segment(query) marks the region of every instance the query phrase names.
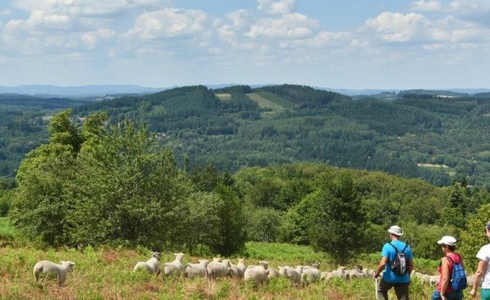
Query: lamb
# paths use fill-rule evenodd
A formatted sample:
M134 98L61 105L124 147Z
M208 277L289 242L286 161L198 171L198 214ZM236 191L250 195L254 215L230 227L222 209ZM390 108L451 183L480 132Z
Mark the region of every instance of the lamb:
M255 287L257 287L268 279L268 262L264 261L262 261L257 265L250 266L245 270L244 275L244 279L246 282L249 281L253 281Z
M268 279L276 278L280 276L279 275L278 271L277 271L274 269L269 267L268 270L269 271L268 274Z
M327 281L335 277L346 279L347 277L345 270L345 267L339 267L336 271L328 272L321 272L320 277L321 280L323 280Z
M294 268L287 266L279 266L279 271L278 269L279 276L289 278L294 285L299 285L301 282L301 275L298 270L298 268Z
M207 267L207 271L208 279L211 280L215 280L216 278L229 276L231 273L231 265L230 260L226 259L222 261L221 260L220 258L213 258L213 261L208 264Z
M316 263L311 266L307 266L303 267L303 271L301 275L301 280L305 286L315 282L319 281L320 278L319 263Z
M44 260L36 263L33 269L33 272L36 283L39 279L40 273L46 273L50 277L57 277L59 286L61 286L65 283L67 276L67 272L73 272L73 267L75 263L71 261L61 261L61 265L50 261Z
M160 273L159 261L160 259L160 253L158 252L152 252L152 257L148 260L145 262L138 262L135 266L133 270L133 271L137 271L138 269L143 268L147 270L150 274L155 274L157 277Z
M239 260L237 265L235 265L231 264L231 272L232 276L233 276L240 279L244 277L244 273L246 268L244 263L246 259L242 258L240 259Z
M188 278L205 277L207 276L207 266L209 262L208 260L204 259L198 261L200 262L196 264L190 263L186 264L183 269L184 271L184 276Z
M358 278L367 277L367 272L363 271L363 267L360 265L358 265L356 269L348 270L346 270L346 274L347 278L351 278L350 279L354 278Z
M432 275L434 276L429 276L429 284L432 286L437 286L439 284L440 276L436 275Z
M181 275L183 266L182 265L183 258L185 254L183 253L174 253L175 257L174 261L167 263L164 264L164 276L177 276L177 277Z

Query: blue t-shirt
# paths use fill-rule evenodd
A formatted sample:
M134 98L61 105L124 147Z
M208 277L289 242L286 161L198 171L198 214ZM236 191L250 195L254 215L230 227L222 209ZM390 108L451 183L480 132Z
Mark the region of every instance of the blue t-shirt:
M410 280L410 275L408 272L403 275L398 275L393 272L389 263L394 260L396 255L395 249L389 243L385 243L382 249L382 256L388 258L388 261L385 267L385 270L383 274L383 280L390 283L408 283ZM400 252L406 245L403 241L395 240L391 242ZM410 246L407 246L404 252L407 260L413 260L413 255Z

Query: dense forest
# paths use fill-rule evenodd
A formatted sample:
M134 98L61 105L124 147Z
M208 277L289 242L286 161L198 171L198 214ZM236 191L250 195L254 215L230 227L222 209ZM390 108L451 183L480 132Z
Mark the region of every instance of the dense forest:
M81 247L103 245L184 249L227 255L242 251L245 241L281 242L308 245L325 252L338 261L346 260L357 253L377 251L386 236L386 228L396 223L405 227L407 238L419 257L436 258L439 254L433 243L440 235L453 234L463 241L463 253L483 241L473 234L485 222L489 212L487 138L487 97L481 96L432 94L421 91L408 91L398 94L356 98L303 86L285 85L256 88L237 86L212 90L202 86L177 88L146 96L131 96L96 102L33 98L4 94L1 124L4 173L0 188L0 216L7 216L25 238L40 246L60 246Z
M113 125L127 118L146 123L159 137L161 145L173 151L181 164L200 165L211 163L220 170L234 172L245 166L263 166L286 163L309 162L322 162L330 165L369 170L379 170L409 178L419 178L438 186L449 186L454 179L465 178L470 185L486 188L490 187L490 144L486 142L490 131L488 113L490 106L489 98L450 93L440 95L417 90L400 92L392 101L375 96L351 98L337 93L320 90L305 86L282 85L256 88L237 86L212 90L202 86L178 88L142 97L124 97L108 101L88 103L74 108L75 115L85 116L95 112L106 111Z
M234 172L245 166L264 166L287 163L320 162L335 166L382 171L408 178L419 178L438 186L449 186L456 179L464 178L470 186L490 189L490 164L489 121L490 99L486 94L469 95L450 92L416 90L354 98L305 86L281 85L256 88L236 86L211 90L203 86L176 88L149 95L119 97L98 102L63 99L49 99L20 95L0 95L0 176L12 179L25 154L47 140L47 126L51 117L62 109L73 108L73 119L80 123L86 116L98 112L106 112L112 125L127 119L147 124L150 130L156 134L161 146L170 149L176 156L179 164L188 166L212 164L220 171Z
M191 254L198 251L228 256L243 251L246 241L279 242L307 245L327 253L336 261L343 263L359 254L376 251L386 238L386 229L392 224L401 224L408 233L404 235L421 258L437 258L440 250L433 243L440 235L451 234L463 239L463 252L480 243L482 238L475 234L486 220L490 206L490 196L487 191L469 187L466 181L455 181L449 187L437 187L418 179L406 179L386 173L331 166L321 163L284 164L266 167L245 167L233 173L219 171L211 164L200 166L179 166L172 151L159 145L160 140L143 124L127 120L111 125L104 112L87 116L80 128L72 119L72 110L66 110L55 115L49 123L49 142L32 150L22 162L17 173L17 188L1 190L0 200L2 211L22 234L24 242L31 242L40 247L70 247L81 248L108 245L114 247L147 247L153 249L186 249Z

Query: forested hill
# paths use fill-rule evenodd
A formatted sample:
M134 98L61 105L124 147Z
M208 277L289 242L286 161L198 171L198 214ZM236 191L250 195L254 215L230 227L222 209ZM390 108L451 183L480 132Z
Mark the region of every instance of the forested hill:
M238 86L216 89L199 86L176 88L145 96L132 96L74 105L74 116L85 117L96 112L106 111L114 124L125 118L148 124L151 130L155 132L162 146L170 148L180 162L187 161L188 166L214 164L218 169L234 172L244 166L263 166L274 164L301 162L324 162L332 165L371 170L379 170L407 177L421 178L436 185L450 185L453 180L466 178L470 185L490 188L490 143L488 137L490 133L490 95L485 94L471 95L417 90L355 98L306 86L290 85L256 87Z

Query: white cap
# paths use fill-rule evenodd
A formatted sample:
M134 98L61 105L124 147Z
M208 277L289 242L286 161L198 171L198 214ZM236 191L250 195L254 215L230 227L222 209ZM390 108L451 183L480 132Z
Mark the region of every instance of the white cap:
M388 230L388 232L394 235L398 236L402 236L403 234L402 228L396 225L391 226Z
M450 236L444 236L438 241L436 242L441 245L455 246L456 244L456 239L454 237Z

